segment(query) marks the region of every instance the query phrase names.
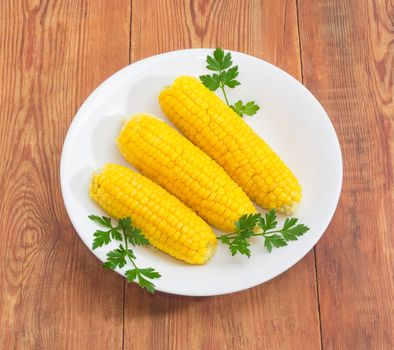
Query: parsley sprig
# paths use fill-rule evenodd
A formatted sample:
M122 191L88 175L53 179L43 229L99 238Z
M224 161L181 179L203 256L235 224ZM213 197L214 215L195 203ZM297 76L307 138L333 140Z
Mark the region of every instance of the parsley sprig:
M219 87L223 94L226 104L234 110L238 115L242 117L245 115L251 116L255 114L260 108L254 101L250 101L244 104L240 99L234 104L230 104L226 92L225 87L234 88L241 83L236 79L238 76L238 66L233 66L232 57L230 52L225 53L221 48L216 48L213 53L213 56L207 55L207 69L218 72L211 75L202 75L199 77L202 83L211 91L216 91Z
M239 253L250 257L251 253L249 240L251 237L260 236L264 237L264 245L269 252L271 252L273 247L278 247L276 248L287 246L289 241L296 241L301 236L309 230L309 228L303 224L297 224L298 220L297 218L287 218L284 223L282 228L276 229L278 224L275 210L271 210L265 214L265 216L259 213L255 214L242 215L239 220L235 223L236 228L234 232L217 237L222 243L228 245L229 248L232 255Z
M136 282L143 288L152 293L155 291L155 286L150 280L158 278L162 276L152 268L138 268L135 262L136 258L132 249L129 248L129 244L133 246L149 245L149 242L139 229L132 225L132 221L130 217L119 219L117 225L113 226L111 218L103 216L91 215L88 217L93 221L108 229L106 230L96 230L94 234L93 249L106 245L113 240L117 241L121 241L125 244L120 244L119 247L107 253L107 260L102 266L107 269L116 269L117 267L121 268L127 264L127 259L130 261L133 267L125 272L126 277L129 282Z

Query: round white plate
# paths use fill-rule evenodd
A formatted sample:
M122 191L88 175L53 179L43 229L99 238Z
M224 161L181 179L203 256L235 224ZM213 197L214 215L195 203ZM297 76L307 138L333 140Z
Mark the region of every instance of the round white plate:
M315 245L329 224L338 202L342 183L342 163L340 147L335 131L324 109L309 91L295 79L280 69L264 61L242 53L231 51L233 60L240 70L239 80L242 84L234 89L228 89L229 99L234 102L239 99L245 101L254 100L262 107L254 117L245 117L245 121L274 149L293 171L298 178L303 190L303 197L296 217L311 229L296 242L290 242L289 246L268 252L264 248L262 239L253 241L252 257L231 256L227 248L219 244L218 250L212 259L203 266L190 266L148 247L135 248L139 267L153 267L161 273L162 277L154 281L158 290L179 295L202 296L225 294L246 289L270 280L295 264ZM130 115L141 112L149 112L161 118L170 124L163 114L158 103L158 95L162 89L180 75L198 76L209 73L206 68L206 56L213 53L213 49L192 49L171 52L147 58L122 69L101 84L85 101L76 115L66 136L61 159L61 187L66 208L76 230L87 247L91 249L94 231L99 227L88 219L89 214L106 214L87 196L91 174L108 162L127 165L116 149L115 139L121 127L122 119ZM105 261L107 252L116 246L111 244L92 251L101 261ZM121 275L130 267L117 270Z

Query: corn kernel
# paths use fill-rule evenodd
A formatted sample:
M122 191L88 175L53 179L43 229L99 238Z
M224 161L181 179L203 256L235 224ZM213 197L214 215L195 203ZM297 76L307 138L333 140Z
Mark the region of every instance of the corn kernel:
M215 94L210 91L195 78L182 76L176 79L173 85L163 90L160 95L159 102L165 114L185 135L190 140L218 162L252 199L265 208L273 208L290 214L289 208L295 208L295 204L301 200L301 188L296 178L283 162L265 142L232 110ZM178 117L167 108L167 97L177 98L177 105L182 123L178 122ZM187 126L195 125L196 114L204 125L199 126L200 133ZM191 114L189 106L180 101L185 94L194 105ZM268 198L270 192L276 195L276 199ZM281 197L281 193L285 193L287 196Z
M165 123L147 114L140 114L133 117L125 125L118 137L118 146L119 150L126 160L168 191L180 199L203 218L214 226L226 231L232 231L234 227L234 217L239 217L246 214L255 212L255 208L245 193L228 175L221 167L202 151L176 131ZM179 110L178 115L182 116L181 120L186 120L185 111L196 110L199 117L202 112L197 104L181 91L186 91L183 87L177 91L182 96L166 96L162 101L168 101L168 97L176 98L176 102L173 107ZM195 133L193 125L206 125L206 121L194 118L182 127L190 127L189 133ZM226 207L231 208L229 216L220 217L223 212L211 213L214 208ZM144 207L149 199L139 196L138 199ZM207 137L213 134L207 127L201 131ZM161 216L160 205L152 208ZM226 133L222 131L217 133L222 137L226 137ZM176 227L179 231L182 227L178 222ZM129 142L123 142L126 138Z
M172 196L162 188L143 176L127 168L109 163L101 173L93 176L89 191L90 197L104 210L111 216L117 219L128 216L132 217L134 224L139 227L152 245L176 258L192 264L202 264L212 255L217 244L216 238L209 226L198 216L176 198ZM205 248L207 254L184 254L188 251L184 243L185 241L189 246ZM181 236L175 227L181 227L184 232ZM141 205L144 198L150 198L145 204ZM128 203L138 203L132 207ZM112 192L116 187L115 198ZM166 220L171 217L171 221ZM214 247L209 249L206 247Z

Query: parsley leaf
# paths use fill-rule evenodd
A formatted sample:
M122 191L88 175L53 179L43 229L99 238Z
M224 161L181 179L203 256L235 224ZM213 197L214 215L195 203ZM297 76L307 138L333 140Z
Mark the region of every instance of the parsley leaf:
M231 254L234 255L238 252L243 255L247 255L249 258L251 254L251 252L249 248L250 244L246 238L240 235L235 237L230 237L226 235L222 235L217 238L224 244L228 245L230 250Z
M277 234L275 234L271 236L265 236L264 245L270 253L272 250L272 246L280 248L279 247L287 246L287 242L279 235Z
M102 247L103 245L107 245L111 240L111 239L110 235L111 231L106 231L96 230L94 234L95 239L94 239L92 247L93 250L97 248L98 247Z
M142 275L143 275L148 278L153 279L161 277L160 273L159 273L152 268L146 268L144 269L139 269L139 273Z
M200 79L203 84L210 90L212 91L216 91L220 86L221 82L221 78L219 75L215 74L211 75L204 75L200 76Z
M253 115L257 113L257 111L261 108L257 105L256 105L254 101L252 101L248 102L244 105L241 100L238 100L235 104L230 106L236 113L242 117L244 115L252 116Z
M121 230L126 230L131 226L132 222L131 217L124 217L126 218L119 219L118 222L118 228L123 229Z
M222 83L227 86L231 88L233 88L236 86L240 85L240 82L234 79L238 76L238 66L234 66L227 71L222 71L220 78Z
M100 230L96 230L94 234L94 239L92 248L93 250L97 248L107 244L113 239L121 241L122 237L118 230L112 226L112 223L111 218L107 217L104 216L100 217L96 215L90 215L89 218L93 221L104 227L108 228L110 229L106 231Z
M217 71L221 71L225 69L226 69L232 65L232 62L231 53L224 54L224 51L220 48L216 48L213 53L213 57L208 55L207 58L207 64L208 62L207 68L210 70Z
M108 253L107 254L107 261L103 264L104 268L110 269L114 269L118 267L121 268L126 265L126 257L129 256L129 252L125 249L121 243L119 247L119 248L113 250ZM132 256L132 251L131 254Z
M121 233L116 229L118 228L115 228L110 231L110 232L113 239L120 241L122 241L122 237Z
M118 222L118 227L122 230L128 241L128 242L134 246L139 245L147 245L150 243L142 233L141 230L133 226L132 225L132 221L130 217L125 217L127 218L120 219Z
M283 227L281 231L281 232L283 236L286 241L292 241L299 240L297 239L309 230L309 228L308 227L302 224L300 224L296 225L298 220L296 218L292 218L290 219L286 219Z
M235 224L235 231L229 234L222 235L217 238L224 244L227 245L232 255L239 253L250 257L251 253L249 239L256 236L262 236L264 239L264 245L268 252L272 251L273 247L280 248L288 245L287 241L295 241L310 229L306 225L300 224L297 225L298 219L294 218L287 218L284 223L282 229L276 229L278 224L277 217L275 210L271 210L263 216L261 213L242 215Z
M240 236L244 238L249 238L254 234L253 230L260 216L259 214L247 214L249 215L244 215L240 217L240 218L235 224L236 229L237 229Z
M112 269L121 268L127 265L127 260L130 261L134 268L126 271L125 276L129 282L136 282L143 288L152 293L155 291L155 285L148 279L156 279L162 276L152 268L138 268L135 262L136 258L134 254L133 250L129 249L129 242L132 246L143 245L148 245L149 243L146 237L142 234L141 230L133 226L131 217L119 219L116 227L113 226L111 218L104 216L100 217L96 215L90 215L89 218L100 225L110 229L106 231L100 230L96 230L94 234L94 239L92 247L94 249L110 243L112 239L124 242L124 245L120 244L118 248L114 249L107 253L107 260L102 266L107 269Z
M127 231L127 236L129 243L130 243L134 246L141 245L147 245L150 243L142 233L140 229L134 228L132 229Z
M238 236L230 243L229 247L232 255L234 255L238 252L243 255L247 255L249 258L251 254L251 252L249 248L250 245L248 239L247 241L246 237Z
M141 269L135 268L136 269L127 270L125 273L127 280L130 282L136 281L138 277L138 282L141 287L146 289L150 292L152 293L155 291L155 287L153 283L147 280L146 278L153 279L160 278L161 276L159 273L152 268ZM143 276L147 277L145 278Z
M246 214L240 217L240 218L235 224L236 228L237 228L240 230L250 229L254 227L260 217L260 214L256 213L254 214Z
M141 287L147 290L148 292L153 293L154 293L155 289L155 285L153 283L146 279L142 277L141 273L138 277L138 282L140 286Z
M257 113L260 108L254 101L250 101L245 104L240 100L232 105L229 102L226 92L225 87L234 88L241 83L235 79L239 76L238 66L231 67L233 63L230 51L225 54L221 48L216 48L213 53L213 56L207 55L207 69L217 72L210 75L202 75L199 77L202 84L212 91L216 91L219 87L223 94L226 104L234 110L238 115L242 117L245 115L251 116Z
M129 269L131 270L127 270L125 273L126 279L127 277L128 282L134 282L138 275L138 269Z
M277 224L277 217L275 211L276 210L270 210L269 212L265 214L265 217L260 216L258 224L259 226L264 232L271 229L275 228Z
M94 221L100 225L105 227L112 228L111 218L107 217L104 216L100 217L96 215L89 215L88 217L93 221Z

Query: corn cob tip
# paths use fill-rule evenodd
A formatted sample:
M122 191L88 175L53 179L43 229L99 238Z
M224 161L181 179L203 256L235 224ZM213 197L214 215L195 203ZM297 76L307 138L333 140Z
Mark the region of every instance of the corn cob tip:
M279 213L287 215L291 215L295 213L297 211L299 204L298 202L293 202L288 205L285 205L275 210Z
M146 116L148 116L156 119L157 120L161 120L161 119L154 115L146 112L142 112L134 114L133 114L128 117L126 117L122 118L122 130L126 124L132 120L136 120L137 121L142 118Z

